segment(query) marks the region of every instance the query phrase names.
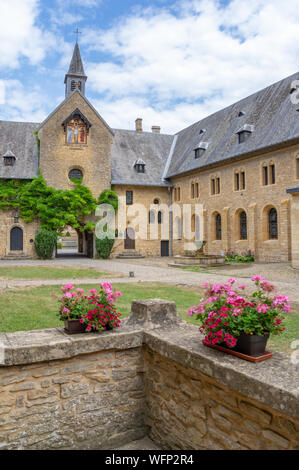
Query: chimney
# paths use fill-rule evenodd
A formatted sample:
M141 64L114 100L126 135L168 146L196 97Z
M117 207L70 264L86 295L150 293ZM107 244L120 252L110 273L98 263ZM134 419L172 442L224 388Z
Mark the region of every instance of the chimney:
M159 126L152 126L152 132L155 133L160 133L161 129L161 127Z
M138 118L135 120L136 130L138 133L142 133L143 132L142 125L142 118Z

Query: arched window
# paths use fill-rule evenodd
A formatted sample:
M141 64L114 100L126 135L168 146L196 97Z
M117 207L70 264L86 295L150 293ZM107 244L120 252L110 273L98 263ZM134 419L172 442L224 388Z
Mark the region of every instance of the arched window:
M162 213L160 210L158 213L158 224L162 224Z
M69 176L68 174L70 180L79 180L83 178L83 174L81 170L79 169L72 169L71 171L70 169Z
M216 240L221 240L222 238L222 233L221 220L221 216L220 214L216 214L215 218L216 228Z
M151 210L149 212L149 224L154 224L155 222L155 211Z
M247 216L244 210L240 214L240 239L242 240L246 240L247 238Z
M278 237L278 225L277 212L275 208L271 208L268 215L269 227L269 238L272 239L277 239Z
M179 216L177 219L177 239L180 239L178 240L182 239L182 226L181 219Z

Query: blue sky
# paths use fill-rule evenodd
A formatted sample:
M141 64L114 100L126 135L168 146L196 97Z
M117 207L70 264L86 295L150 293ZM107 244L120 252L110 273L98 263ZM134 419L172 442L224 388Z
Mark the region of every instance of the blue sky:
M86 95L111 127L133 129L136 117L143 117L145 131L153 125L160 125L165 133L173 133L215 111L299 70L299 54L298 35L299 13L296 0L288 0L281 9L281 0L184 0L178 1L164 0L0 0L0 119L40 122L64 99L64 76L67 71L75 42L74 30L78 27L82 33L78 38L87 77Z

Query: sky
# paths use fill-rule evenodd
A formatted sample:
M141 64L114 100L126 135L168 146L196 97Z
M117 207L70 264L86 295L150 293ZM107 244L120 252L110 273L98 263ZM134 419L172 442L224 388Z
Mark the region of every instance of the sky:
M299 17L298 0L195 0L0 0L0 119L18 121L41 122L65 98L64 77L68 69L76 39L75 28L80 28L79 44L88 80L85 94L111 128L134 129L136 117L142 117L144 130L150 131L152 125L160 125L163 133L175 133L200 119L285 77L299 71L299 46L298 35Z

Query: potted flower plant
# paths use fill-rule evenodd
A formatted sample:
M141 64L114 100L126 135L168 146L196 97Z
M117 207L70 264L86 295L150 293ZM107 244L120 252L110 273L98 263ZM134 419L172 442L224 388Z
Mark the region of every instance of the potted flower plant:
M93 289L89 291L90 296L88 297L89 307L88 312L83 314L80 322L86 329L86 331L98 331L111 330L120 327L120 320L121 314L116 310L115 303L122 293L118 291L114 292L111 283L100 283L100 290Z
M63 293L60 299L60 310L58 315L61 320L64 321L65 326L65 330L70 334L85 333L85 326L80 321L83 315L87 313L89 309L89 301L88 296L85 295L84 290L79 288L75 290L74 286L71 284L67 284L61 288Z
M237 352L255 358L262 356L265 352L266 344L270 334L276 335L282 333L285 329L283 322L286 313L290 311L290 306L288 297L284 295L274 295L275 287L261 276L254 276L251 280L256 285L253 293L246 295L244 290L249 286L245 285L236 286L237 280L232 278L228 280L227 284L212 284L208 282L203 285L206 289L204 296L198 305L190 308L188 315L195 316L201 322L200 331L205 334L203 344L218 349Z

